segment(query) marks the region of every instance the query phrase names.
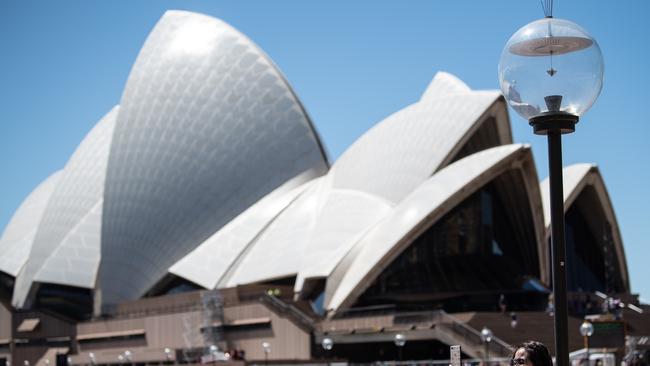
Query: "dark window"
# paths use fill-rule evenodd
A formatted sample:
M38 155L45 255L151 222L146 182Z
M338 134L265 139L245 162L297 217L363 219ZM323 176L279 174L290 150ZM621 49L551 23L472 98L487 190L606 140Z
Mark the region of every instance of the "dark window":
M155 286L144 296L147 297L153 297L160 296L177 294L195 291L203 289L202 287L187 280L183 278L170 274L168 274Z
M35 307L40 310L49 310L73 319L82 320L88 319L92 316L93 308L93 297L91 291L92 290L68 286L49 284L41 284L37 293Z
M494 295L510 291L526 291L525 284L538 273L538 267L524 264L532 262L526 256L536 252L536 238L517 238L512 223L512 213L506 211L494 184L490 183L466 199L426 231L392 262L359 299L358 307L386 304L396 304L402 308L412 308L416 305L429 307L435 304L445 307L445 299L473 294L484 297L481 301L489 307L495 306Z
M587 187L577 198L574 204L570 207L565 216L566 237L567 275L567 286L569 291L579 292L584 291L588 292L601 291L608 293L620 293L625 292L613 239L612 228L606 218L596 192L592 187Z
M474 132L474 133L467 141L451 160L449 164L480 151L493 147L501 145L498 133L498 129L496 120L494 117L490 117L485 121L483 122L479 129Z

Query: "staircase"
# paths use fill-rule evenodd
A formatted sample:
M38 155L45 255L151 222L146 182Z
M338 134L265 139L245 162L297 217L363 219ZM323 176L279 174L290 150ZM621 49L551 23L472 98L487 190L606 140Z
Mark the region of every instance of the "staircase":
M509 344L497 336L497 333L493 331L492 341L486 345L483 341L479 329L482 329L483 325L479 327L469 324L452 315L441 312L438 324L436 324L436 331L438 339L442 342L451 345L457 344L462 345L462 351L471 357L476 358L489 358L509 357L513 351L513 347Z
M554 333L554 318L543 312L517 312L517 326L513 329L510 324L511 320L509 313L478 312L466 314L468 318L467 324L476 329L481 329L485 326L492 330L493 334L499 337L505 342L514 346L519 343L531 340L539 341L543 343L548 347L551 354L555 354ZM569 350L574 351L583 348L583 339L579 332L579 328L583 320L579 318L569 317L568 321L569 341Z

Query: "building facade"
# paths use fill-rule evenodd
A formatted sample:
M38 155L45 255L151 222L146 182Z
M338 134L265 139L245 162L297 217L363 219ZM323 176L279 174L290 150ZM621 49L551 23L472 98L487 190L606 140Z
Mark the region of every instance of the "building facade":
M51 175L25 199L0 237L0 365L87 364L237 362L310 362L327 359L356 362L397 359L445 359L450 344L462 344L465 357L506 356L518 341L517 322L537 330L532 336L548 342L553 328L547 311L550 289L548 183L538 178L530 146L513 142L506 102L498 91L475 91L449 73L438 72L419 100L387 117L354 142L337 161L330 163L315 126L279 69L254 43L226 23L204 15L171 10L162 17L145 42L128 79L121 100L91 130L62 170ZM581 164L565 168L565 197L571 325L580 324L583 316L600 313L602 304L617 299L630 306L609 311L618 323L623 315L635 318L638 325L626 328L628 337L650 336L650 322L630 288L623 243L602 176L595 165ZM484 346L477 329L488 325L495 330L495 341ZM398 333L408 339L403 349L391 343ZM581 348L581 337L572 333L572 349ZM325 338L336 344L330 351L320 347Z

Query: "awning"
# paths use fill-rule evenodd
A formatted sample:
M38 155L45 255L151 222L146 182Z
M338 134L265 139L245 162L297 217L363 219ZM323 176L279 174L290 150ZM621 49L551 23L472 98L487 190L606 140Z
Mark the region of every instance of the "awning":
M6 339L2 338L1 340L0 338L0 345L3 345L10 344L11 340L10 339Z
M224 323L216 322L208 326L201 326L201 331L208 329L219 328L223 327L224 328L233 328L249 326L255 326L268 325L271 323L271 319L267 317L262 317L258 318L254 318L240 319L228 321Z
M146 333L144 329L131 329L133 330L128 330L105 332L93 333L77 335L76 339L79 341L102 339L108 338L127 337L145 335Z
M254 325L262 325L271 323L271 319L267 317L260 317L262 318L258 318L240 319L231 321L226 323L226 326L231 327L241 326Z
M40 318L26 318L28 319L24 319L18 327L17 330L19 332L33 332L40 322Z

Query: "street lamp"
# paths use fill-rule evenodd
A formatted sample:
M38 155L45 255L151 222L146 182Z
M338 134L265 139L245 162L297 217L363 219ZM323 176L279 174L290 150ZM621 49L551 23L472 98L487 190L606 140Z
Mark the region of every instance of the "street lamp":
M165 347L164 350L166 361L169 362L172 360L173 353L171 349L169 347Z
M334 343L332 339L328 337L325 337L322 341L321 343L322 347L325 352L326 359L327 358L329 358L329 350L330 352L333 348ZM328 361L328 366L329 364L329 359Z
M486 366L488 365L489 361L489 345L492 340L493 335L492 331L488 328L484 326L482 330L481 331L481 338L483 342L485 345L485 362Z
M531 124L535 134L547 135L548 143L551 217L552 280L555 305L555 345L557 366L569 366L568 337L568 314L566 294L566 260L564 218L561 135L574 132L577 121L595 102L602 88L604 68L602 55L596 40L577 24L566 20L552 18L552 0L544 0L546 17L526 25L513 34L503 49L498 68L499 80L502 92L511 107Z
M581 324L580 329L580 333L583 337L585 344L586 353L587 365L585 366L590 366L589 341L590 337L593 335L594 331L594 327L592 323L586 320Z
M268 356L271 351L271 347L270 343L265 341L266 342L262 342L262 346L265 357L265 365L269 364L268 363Z
M406 343L406 338L403 334L399 333L395 335L393 340L395 345L398 349L398 358L400 365L402 361L402 350Z
M209 346L209 352L212 362L215 363L217 362L218 351L218 347L215 345L213 344Z

